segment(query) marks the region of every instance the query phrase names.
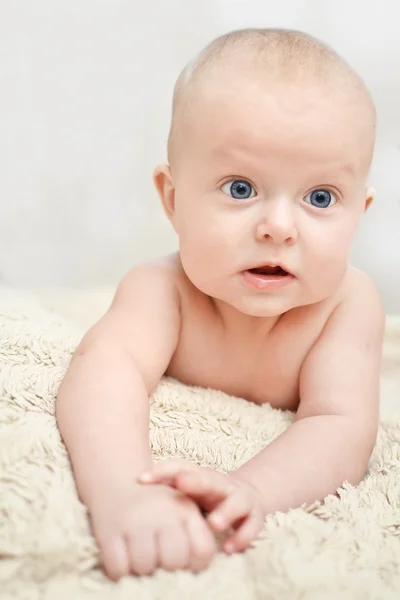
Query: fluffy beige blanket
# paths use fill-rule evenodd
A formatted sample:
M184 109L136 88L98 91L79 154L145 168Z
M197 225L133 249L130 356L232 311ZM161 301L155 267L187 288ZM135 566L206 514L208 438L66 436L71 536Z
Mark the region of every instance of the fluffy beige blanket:
M386 411L381 423L378 441L370 463L369 473L357 488L345 485L336 496L329 496L321 503L268 517L261 539L246 553L232 556L218 555L208 570L200 574L158 572L151 578L127 577L117 584L110 583L99 570L97 549L91 536L85 507L78 500L67 454L61 441L54 417L54 400L58 386L82 332L79 322L86 325L97 316L108 302L107 294L100 300L77 294L55 308L66 316L76 302L75 323L43 308L54 308L54 298L41 302L34 297L2 291L0 295L0 559L0 599L88 600L93 598L116 600L174 600L178 598L196 600L295 600L306 599L365 600L398 599L400 594L400 418L395 416L397 398L400 406L400 328L398 319L389 320L382 380ZM174 380L163 380L151 400L151 443L156 457L179 456L229 472L248 459L281 433L291 422L293 415L265 406L260 407L215 391L186 387Z

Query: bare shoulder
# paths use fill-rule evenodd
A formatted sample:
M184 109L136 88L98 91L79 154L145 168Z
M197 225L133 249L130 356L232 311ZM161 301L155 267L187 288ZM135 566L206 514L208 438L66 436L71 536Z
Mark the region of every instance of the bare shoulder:
M112 338L137 346L137 340L142 337L148 339L160 336L160 332L164 333L164 337L170 339L174 344L178 334L180 323L180 302L177 283L178 273L178 265L173 257L167 257L133 266L118 285L110 307L100 320L89 330L84 339L85 343L91 342L106 334L108 339Z
M146 301L148 296L150 304L158 303L159 309L163 307L168 310L174 308L179 312L180 316L190 308L200 305L203 310L209 303L208 298L194 286L188 278L184 270L178 252L153 261L134 266L127 274L119 284L113 303L112 308L131 307L137 305L139 297Z
M319 342L326 344L333 343L344 345L349 349L375 348L376 352L380 352L382 347L385 323L385 314L377 287L371 278L364 272L353 267L349 267L331 312L322 331Z
M120 282L109 310L87 333L79 346L77 354L82 353L94 346L105 349L110 356L114 347L116 357L119 350L124 350L132 357L142 376L149 394L155 387L166 370L178 343L180 328L180 305L177 281L179 274L179 266L173 257L168 257L155 261L134 266Z
M338 304L333 312L340 314L344 317L347 315L353 319L355 324L362 323L364 328L380 331L384 328L385 320L385 315L380 296L377 288L372 278L362 271L353 267L349 267L342 288L339 299Z
M300 376L300 395L301 399L298 418L318 414L330 414L353 415L359 424L363 423L370 434L370 440L374 439L376 422L376 412L379 400L379 377L385 320L385 316L379 294L373 281L364 273L354 268L350 268L343 282L338 299L319 337L304 361Z
M160 302L165 299L178 301L179 297L178 290L178 281L180 277L180 271L179 262L175 255L170 255L161 258L136 265L130 269L118 285L113 304L120 304L126 301L130 302L135 298L142 296L152 295L156 293L162 294L156 299Z

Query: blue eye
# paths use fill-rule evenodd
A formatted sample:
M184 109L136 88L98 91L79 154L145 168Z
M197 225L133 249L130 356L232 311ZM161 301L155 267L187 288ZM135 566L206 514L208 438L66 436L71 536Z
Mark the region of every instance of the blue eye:
M334 195L330 192L326 190L322 189L317 189L312 192L303 199L308 203L317 208L327 208L337 203L337 201Z
M235 180L225 183L220 189L226 194L237 200L246 200L256 195L255 191L252 185L246 181L242 180Z

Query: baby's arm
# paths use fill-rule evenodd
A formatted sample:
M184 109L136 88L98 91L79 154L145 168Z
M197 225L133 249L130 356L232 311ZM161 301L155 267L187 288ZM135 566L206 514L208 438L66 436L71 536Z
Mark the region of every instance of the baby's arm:
M126 487L128 479L136 476L143 468L151 465L149 442L149 407L148 396L162 377L177 343L179 331L179 306L173 282L164 267L139 267L132 270L120 284L110 309L103 317L85 336L75 352L68 371L59 388L57 402L57 418L59 427L71 458L80 495L83 501L89 506L110 488Z
M378 296L372 284L360 273L353 294L336 309L304 363L300 376L300 404L294 423L279 437L256 456L230 475L214 472L180 462L170 461L156 465L153 471L142 475L141 480L148 483L166 482L194 498L209 514L208 520L215 531L223 531L233 527L235 531L225 542L225 549L230 552L243 550L255 538L261 529L264 515L277 511L283 511L320 499L335 491L346 480L354 485L359 483L365 474L376 438L379 409L379 378L384 316Z
M367 277L359 273L348 297L332 314L321 335L304 362L300 375L300 405L294 422L284 433L261 452L236 471L235 475L249 482L260 491L265 501L266 512L284 510L314 501L334 492L345 480L354 485L359 483L366 473L371 453L376 440L379 412L379 382L382 341L384 329L384 315L378 295L373 285Z
M149 443L149 395L158 383L166 369L177 344L180 326L180 307L172 266L161 264L134 268L120 284L111 307L104 317L85 336L74 355L69 369L59 388L56 411L59 428L69 452L80 497L89 510L95 535L101 549L106 571L115 579L131 571L141 574L151 573L158 566L169 568L202 568L209 560L214 550L214 540L196 505L191 501L183 503L181 495L164 485L152 490L136 484L137 475L152 464ZM186 538L189 527L197 533L190 549Z

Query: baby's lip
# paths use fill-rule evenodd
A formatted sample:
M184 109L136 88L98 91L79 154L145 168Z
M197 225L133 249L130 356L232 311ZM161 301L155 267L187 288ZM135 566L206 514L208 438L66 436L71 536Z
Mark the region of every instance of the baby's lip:
M250 267L246 270L254 274L265 275L275 275L279 276L289 275L293 275L286 266L281 263L263 263L258 265Z

